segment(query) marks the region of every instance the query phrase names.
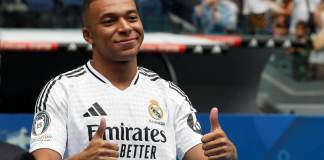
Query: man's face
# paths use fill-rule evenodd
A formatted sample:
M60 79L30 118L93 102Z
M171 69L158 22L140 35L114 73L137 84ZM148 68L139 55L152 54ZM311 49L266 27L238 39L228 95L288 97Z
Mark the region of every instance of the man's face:
M306 29L301 25L297 25L296 28L295 32L295 36L298 38L304 38L307 34L306 33Z
M85 19L85 27L83 31L85 39L92 45L94 50L94 54L98 54L106 60L117 61L128 61L135 58L142 43L144 36L142 23L141 23L134 0L95 0L90 4L88 12Z

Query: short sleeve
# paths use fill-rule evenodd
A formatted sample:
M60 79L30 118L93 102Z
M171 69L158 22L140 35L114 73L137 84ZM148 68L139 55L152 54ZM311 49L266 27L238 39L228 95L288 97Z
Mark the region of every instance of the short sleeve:
M201 143L202 134L201 133L201 126L196 117L196 111L192 106L189 100L187 99L188 100L183 100L183 102L177 107L175 121L175 134L177 153L177 157L182 160L185 154L185 153L193 147Z
M63 157L65 150L67 139L67 131L66 127L67 115L67 95L63 85L60 81L62 77L56 77L47 83L41 92L37 100L35 107L35 113L32 128L30 147L30 153L38 149L45 148L51 149L59 153Z

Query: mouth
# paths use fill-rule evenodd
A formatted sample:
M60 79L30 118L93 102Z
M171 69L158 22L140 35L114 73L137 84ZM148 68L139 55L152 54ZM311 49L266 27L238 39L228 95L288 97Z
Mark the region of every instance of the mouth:
M138 38L136 37L134 38L128 38L115 41L115 43L120 44L124 44L131 43L135 42Z
M127 38L115 41L116 48L117 47L121 49L124 50L132 49L136 47L138 43L138 37L134 37L136 38Z

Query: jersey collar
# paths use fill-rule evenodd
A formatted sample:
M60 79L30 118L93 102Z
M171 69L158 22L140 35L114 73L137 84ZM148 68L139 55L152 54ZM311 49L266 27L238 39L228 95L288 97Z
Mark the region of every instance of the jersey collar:
M85 65L88 71L97 79L102 82L107 84L112 85L112 83L105 77L95 69L93 68L91 64L91 60L90 60L85 64L87 65ZM137 72L134 78L133 79L131 84L134 85L136 85L138 83L139 75L140 75L138 70L137 68Z

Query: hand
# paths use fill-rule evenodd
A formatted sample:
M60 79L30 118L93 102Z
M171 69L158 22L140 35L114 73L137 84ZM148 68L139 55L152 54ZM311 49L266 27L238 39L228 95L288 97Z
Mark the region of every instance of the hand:
M117 145L112 143L108 141L103 140L103 137L105 132L106 126L106 122L104 118L102 118L98 129L95 134L92 138L88 146L82 151L78 154L68 159L71 160L116 160L119 156L118 149L119 149Z
M225 133L221 128L219 124L218 117L218 109L213 107L210 113L210 118L211 132L203 136L201 140L203 144L202 147L204 151L205 156L207 156L209 160L235 160L237 156L236 153L236 149L234 145L228 138Z

